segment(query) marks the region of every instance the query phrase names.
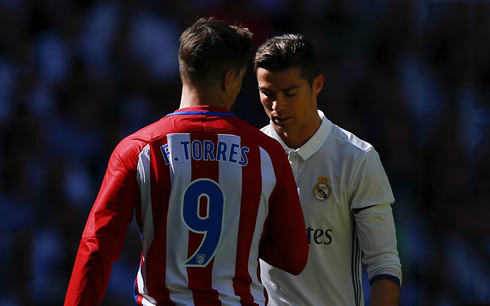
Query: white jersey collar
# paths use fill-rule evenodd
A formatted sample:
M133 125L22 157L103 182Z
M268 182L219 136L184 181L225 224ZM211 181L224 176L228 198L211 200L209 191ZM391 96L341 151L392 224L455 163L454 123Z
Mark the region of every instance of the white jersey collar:
M270 135L281 143L287 154L289 154L292 152L296 152L305 161L318 151L323 144L326 140L332 129L332 122L326 118L324 114L321 110L317 110L322 122L319 128L315 133L304 145L297 149L289 148L283 141L278 133L274 127L272 121L270 124Z

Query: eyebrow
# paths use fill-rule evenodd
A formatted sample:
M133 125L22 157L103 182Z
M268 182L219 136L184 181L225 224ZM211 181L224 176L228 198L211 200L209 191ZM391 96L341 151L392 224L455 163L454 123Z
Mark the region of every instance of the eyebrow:
M297 85L293 85L289 87L284 89L278 90L281 92L285 92L291 90L300 88L301 87ZM274 91L270 89L265 87L259 87L259 90Z

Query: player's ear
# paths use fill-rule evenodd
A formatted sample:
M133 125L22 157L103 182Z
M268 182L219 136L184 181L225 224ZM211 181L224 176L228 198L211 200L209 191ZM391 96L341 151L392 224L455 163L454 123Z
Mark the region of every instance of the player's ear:
M312 89L315 96L319 94L323 87L324 81L324 76L322 75L318 75L313 81L313 87Z
M228 70L225 74L225 76L222 82L222 90L225 92L227 92L233 87L236 80L235 79L235 72L232 68L232 70Z

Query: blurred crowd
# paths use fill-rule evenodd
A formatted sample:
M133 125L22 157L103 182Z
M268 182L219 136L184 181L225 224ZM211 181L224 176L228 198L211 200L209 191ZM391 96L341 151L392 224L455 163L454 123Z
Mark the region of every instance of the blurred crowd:
M490 118L490 2L480 1L408 0L193 0L186 1L131 0L0 0L0 283L0 305L62 305L84 224L101 183L110 154L120 139L178 108L181 90L177 59L180 33L199 17L211 16L250 28L258 45L271 36L288 32L304 34L315 44L326 81L319 98L319 106L330 120L374 145L378 151L390 179L396 200L394 208L399 250L404 273L400 305L441 305L490 304L490 178L490 138L488 133ZM135 223L130 226L121 258L115 264L103 305L132 305L132 287L139 263L139 232ZM251 64L232 112L259 128L269 122L260 104L255 77Z

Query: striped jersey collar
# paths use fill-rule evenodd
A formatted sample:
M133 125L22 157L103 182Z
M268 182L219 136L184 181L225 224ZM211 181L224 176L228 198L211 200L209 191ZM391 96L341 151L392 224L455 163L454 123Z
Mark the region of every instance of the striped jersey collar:
M166 116L181 115L199 115L218 116L222 116L237 117L228 110L224 108L215 106L199 106L197 107L188 107L180 109L172 113L166 115Z

